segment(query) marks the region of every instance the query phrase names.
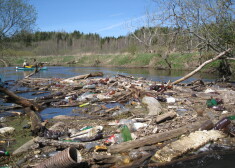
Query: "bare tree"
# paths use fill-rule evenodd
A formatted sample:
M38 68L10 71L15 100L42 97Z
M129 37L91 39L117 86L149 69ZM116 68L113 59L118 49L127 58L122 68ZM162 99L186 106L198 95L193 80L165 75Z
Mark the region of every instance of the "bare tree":
M0 0L0 57L3 57L2 51L6 45L4 45L4 41L7 37L11 37L17 33L23 30L28 31L32 30L33 27L36 20L36 12L33 6L28 3L28 0Z
M146 52L150 52L152 45L153 47L154 39L157 37L158 33L160 27L157 26L158 23L154 22L156 21L154 16L150 14L147 12L145 13L147 14L139 18L134 19L130 22L128 22L126 23L126 27L129 31L130 36L135 39L141 44L144 46Z
M155 20L161 20L162 25L176 28L178 34L181 38L185 36L187 40L191 43L192 47L193 47L199 51L212 51L216 53L222 52L231 47L232 49L235 45L235 21L234 0L169 0L153 0L156 4L157 11L163 11L157 14ZM230 72L226 59L222 61L227 68L228 75ZM226 53L232 57L231 53Z

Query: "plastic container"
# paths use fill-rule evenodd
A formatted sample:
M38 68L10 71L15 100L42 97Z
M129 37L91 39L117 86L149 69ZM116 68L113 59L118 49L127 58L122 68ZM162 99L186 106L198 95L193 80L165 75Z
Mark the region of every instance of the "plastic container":
M210 99L208 100L207 100L206 104L208 108L210 108L214 106L217 106L217 101L214 99Z
M217 130L225 129L231 122L227 117L226 117L222 119L215 124L214 129Z
M129 112L129 108L121 108L121 109L113 113L112 116L116 116L122 114Z
M168 104L169 103L175 103L176 101L177 100L173 97L168 97L166 99Z
M124 142L132 140L131 134L129 128L125 125L123 125L121 129L121 134Z
M212 121L210 120L208 120L202 124L200 128L200 130L210 130L215 127L214 126L214 125Z
M141 128L149 126L145 123L135 122L137 123L133 123L132 126L133 131L136 131Z
M226 109L222 106L213 106L212 108L216 111L222 111Z
M235 116L230 116L226 118L230 119L228 120L235 120Z
M9 152L4 149L0 149L0 156L9 156L11 154Z
M94 84L90 85L86 85L82 87L85 89L95 89L96 87L96 85Z
M166 102L167 100L167 99L161 96L157 96L156 99L161 102Z
M48 130L44 131L44 138L58 140L58 138L64 135L64 133L57 130L55 131L51 130Z
M121 134L114 134L110 136L105 142L105 144L109 145L112 144L116 144L114 143L118 144L123 142L123 139Z

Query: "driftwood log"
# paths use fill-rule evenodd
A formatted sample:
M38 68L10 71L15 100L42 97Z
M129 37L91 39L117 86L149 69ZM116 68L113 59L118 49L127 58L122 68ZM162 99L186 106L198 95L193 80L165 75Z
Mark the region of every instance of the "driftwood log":
M103 73L101 72L95 72L97 73L93 73L82 75L77 76L65 79L66 80L60 81L63 83L64 82L68 82L72 80L75 80L86 79L90 77L94 77L103 76Z
M168 112L161 115L157 116L156 123L160 123L166 120L168 120L172 119L177 116L177 113L173 111L172 112Z
M23 78L28 78L32 76L40 71L40 66L39 69L37 65L33 72Z
M0 91L8 96L9 96L9 100L14 103L20 105L24 107L29 107L34 110L37 111L41 110L40 109L40 106L33 102L29 100L16 95L16 94L12 92L6 88L0 86Z
M111 146L108 148L108 152L113 153L117 153L129 151L129 150L137 148L148 145L150 145L164 141L174 138L186 133L195 131L201 128L201 127L205 121L201 121L194 123L184 126L180 128L171 130L166 132L155 134L136 140L125 142L123 142L123 143Z
M38 133L42 127L41 122L42 124L42 119L40 115L39 115L37 111L38 111L42 108L39 105L29 100L16 95L16 94L12 92L6 88L2 87L0 87L0 91L7 95L9 97L8 100L19 105L23 106L26 113L30 118L31 122L31 129L34 135Z
M32 110L28 107L27 107L24 109L26 113L29 117L31 122L31 129L33 134L36 135L37 135L38 131L39 133L41 129L43 125L42 126L42 121L43 121L41 117L38 112L36 112Z
M67 142L55 140L42 138L43 137L39 137L35 138L34 142L38 143L44 146L53 146L57 148L61 148L64 149L70 147L74 147L78 149L80 149L84 148L85 143L73 142Z
M199 71L206 65L216 60L217 60L228 53L231 49L229 49L221 53L215 57L211 59L206 61L193 71L188 74L185 76L171 83L171 85L173 85L181 82L189 78Z

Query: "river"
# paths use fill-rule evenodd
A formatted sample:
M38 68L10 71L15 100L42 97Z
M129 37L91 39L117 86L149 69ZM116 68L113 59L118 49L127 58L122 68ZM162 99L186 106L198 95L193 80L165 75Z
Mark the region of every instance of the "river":
M136 77L144 77L149 80L166 82L170 80L173 81L189 73L189 71L171 70L158 70L151 68L115 68L93 67L87 67L65 66L54 66L52 67L48 67L48 70L40 71L41 72L37 74L33 77L52 78L66 78L83 74L87 74L93 72L103 72L105 76L111 76L119 74L126 75L132 75ZM0 73L3 80L18 80L22 79L25 75L27 75L33 71L29 71L15 70L15 67L0 67ZM189 79L185 81L186 83L197 79L201 79L204 81L213 81L218 78L218 75L214 73L198 73Z
M103 72L106 77L113 76L119 74L126 75L130 75L136 77L143 77L149 80L156 81L165 82L176 80L190 72L185 71L171 71L161 70L142 68L115 68L93 67L87 67L65 66L56 66L52 67L48 67L48 70L38 72L34 77L45 78L67 78L83 74L87 74L93 72ZM233 168L233 160L235 157L235 151L222 155L214 154L202 157L189 162L178 163L174 165L168 167L174 167L185 168L189 167L194 168ZM6 68L0 67L0 76L3 81L16 80L20 80L26 75L27 75L33 71L16 71L14 67L8 67ZM72 108L60 109L62 108L49 108L41 112L43 119L53 118L54 116L64 114L73 115ZM210 73L196 73L193 77L183 82L187 83L198 79L202 79L204 81L215 81L218 77L218 75ZM34 98L31 93L29 93L19 95L28 98ZM0 105L12 105L8 103L3 103L0 99ZM233 78L234 81L234 75Z

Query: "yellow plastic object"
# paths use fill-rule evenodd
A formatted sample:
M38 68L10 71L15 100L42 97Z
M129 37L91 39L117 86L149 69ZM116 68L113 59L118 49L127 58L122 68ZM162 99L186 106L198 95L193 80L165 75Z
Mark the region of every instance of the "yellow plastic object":
M90 102L79 105L79 107L83 107L89 105L89 103Z
M107 151L107 147L102 145L100 146L95 146L95 151Z

